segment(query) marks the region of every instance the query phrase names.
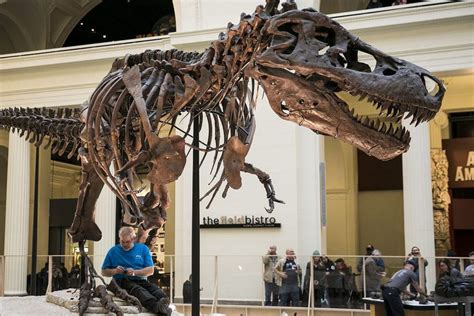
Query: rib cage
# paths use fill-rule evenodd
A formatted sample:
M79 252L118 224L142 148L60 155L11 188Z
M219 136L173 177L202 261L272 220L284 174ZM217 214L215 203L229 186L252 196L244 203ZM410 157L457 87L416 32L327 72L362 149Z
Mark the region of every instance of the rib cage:
M91 96L85 129L89 132L86 138L90 160L95 162L96 171L101 178L122 201L133 209L139 207L139 200L133 189L135 185L129 176L127 183L118 182L110 170L110 163L113 162L115 171L120 169L143 150L149 149L144 134L143 125L133 99L123 80L124 72L136 65L140 68L141 87L147 114L155 135L159 135L160 131L169 127L169 134L176 133L192 139L190 132L195 116L199 117L200 130L205 123L207 133L200 142L200 150L204 151L201 165L209 152L213 152L213 161L211 170L212 180L223 177L216 177L222 171L223 148L231 136L238 136L246 145L252 142L254 128L254 118L253 109L247 101L247 86L250 80L230 80L221 82L212 74L218 66L211 61L224 60L215 55L215 50L211 49L203 53L187 53L175 50L166 51L150 50L138 55L129 55L115 62L110 73L106 76ZM177 119L188 119L187 129L180 129L177 125ZM123 191L132 196L133 207ZM216 192L220 189L220 183L212 189ZM228 90L225 95L218 94L224 89ZM132 172L132 178L138 179ZM187 140L188 145L193 141Z

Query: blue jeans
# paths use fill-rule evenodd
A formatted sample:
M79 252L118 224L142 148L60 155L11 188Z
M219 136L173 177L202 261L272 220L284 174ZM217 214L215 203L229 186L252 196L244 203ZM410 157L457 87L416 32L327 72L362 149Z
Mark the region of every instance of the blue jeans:
M280 287L280 299L279 306L290 306L290 299L292 302L292 306L300 306L300 291L298 286L296 285L292 286L286 287L287 290L283 289L285 290L282 292Z
M277 306L278 304L278 296L279 288L277 284L273 282L265 282L265 306L272 306L270 305Z

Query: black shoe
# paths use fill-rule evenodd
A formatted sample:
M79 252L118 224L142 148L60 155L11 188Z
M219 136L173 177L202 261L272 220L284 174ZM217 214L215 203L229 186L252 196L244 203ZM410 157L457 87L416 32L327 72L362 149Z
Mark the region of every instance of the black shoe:
M156 312L159 313L169 316L171 316L172 312L171 308L169 306L170 302L168 298L166 297L162 297L158 302L156 306Z

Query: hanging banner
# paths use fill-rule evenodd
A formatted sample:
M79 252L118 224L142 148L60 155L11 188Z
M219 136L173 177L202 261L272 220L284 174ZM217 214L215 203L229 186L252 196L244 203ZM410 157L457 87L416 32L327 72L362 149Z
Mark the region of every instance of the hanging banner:
M443 140L443 149L445 150L449 165L448 170L449 184L449 188L474 188L474 138L457 138L455 139Z

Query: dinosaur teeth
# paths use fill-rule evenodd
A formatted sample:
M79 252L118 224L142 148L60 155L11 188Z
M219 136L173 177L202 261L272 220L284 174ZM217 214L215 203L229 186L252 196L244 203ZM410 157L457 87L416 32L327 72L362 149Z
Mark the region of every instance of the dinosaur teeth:
M415 127L419 125L423 120L422 118L418 118L416 122Z
M387 117L391 117L393 109L390 105L387 110Z
M370 119L366 116L365 116L362 121L362 124L368 126L369 120Z
M363 92L361 92L360 96L358 100L358 101L362 101L366 98L367 94Z
M386 131L387 130L384 122L382 122L381 125L381 130L380 128L379 132L385 133Z
M393 132L393 128L392 123L389 123L389 128L388 126L387 134L392 134Z
M373 128L377 130L378 130L380 126L380 122L378 119L376 120L375 121Z
M417 109L415 109L413 113L413 115L412 119L410 123L410 125L414 123L417 119L417 114L418 116Z
M399 139L401 139L401 138L403 135L403 130L400 126L399 128L396 129L398 130L396 130L394 135Z
M407 130L403 136L402 142L403 140L403 142L407 143L407 142L410 137L410 135L408 131Z

